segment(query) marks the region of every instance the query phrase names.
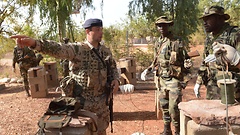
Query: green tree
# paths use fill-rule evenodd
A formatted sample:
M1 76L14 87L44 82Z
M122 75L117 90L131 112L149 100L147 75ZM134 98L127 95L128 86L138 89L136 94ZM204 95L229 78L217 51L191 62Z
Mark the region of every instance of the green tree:
M29 6L24 0L20 1L12 0L4 0L0 2L0 34L9 35L11 35L17 33L21 31L25 24L29 24L32 23L33 18L32 17L32 12L30 12ZM23 10L26 11L26 12L24 12L23 11ZM25 13L27 12L27 13L30 13L28 14Z
M104 28L104 32L103 39L104 44L110 48L113 53L114 57L117 59L124 57L126 57L126 53L125 40L125 35L124 31L122 31L120 27L122 25L115 25L113 26L114 25L107 27L109 28Z
M168 6L168 3L164 3L164 1L154 0L133 0L129 2L129 9L128 14L131 16L129 17L133 17L139 14L147 17L145 18L150 21L148 22L154 22L156 18L157 17L163 14L164 13L164 5L166 5L165 7L170 7Z
M10 35L14 35L12 34L20 33L23 31L24 31L26 24L29 25L26 27L30 28L29 24L33 23L32 22L32 16L33 15L24 13L21 11L29 11L29 7L24 0L21 2L14 0L2 0L0 3L0 53L1 55L8 51L12 50L15 45L15 42L7 37Z
M166 15L170 17L169 18L174 20L174 27L173 27L175 35L177 35L183 37L186 41L187 43L190 36L191 34L195 32L198 24L198 12L199 12L197 7L198 3L198 0L166 0L168 1L160 0L132 0L129 4L129 15L132 16L136 15L138 13L144 15L149 22L150 23L155 22L156 18L162 15Z
M82 14L85 18L86 12L86 11L90 9L94 9L94 8L92 4L93 0L33 0L31 1L32 5L32 11L36 12L36 9L39 9L40 13L40 20L41 18L43 24L47 25L47 30L44 35L44 36L51 35L51 37L57 37L53 35L58 35L59 42L60 40L61 42L63 37L70 36L74 42L75 40L73 36L74 36L74 29L73 31L74 25L70 15L75 14ZM102 0L101 5L102 7L103 5L103 0Z
M131 17L130 20L130 22L125 22L126 26L126 30L129 32L130 38L138 37L139 38L144 38L148 36L153 36L155 31L156 31L156 29L154 23L155 22L149 22L145 17L140 15L136 15L135 17Z

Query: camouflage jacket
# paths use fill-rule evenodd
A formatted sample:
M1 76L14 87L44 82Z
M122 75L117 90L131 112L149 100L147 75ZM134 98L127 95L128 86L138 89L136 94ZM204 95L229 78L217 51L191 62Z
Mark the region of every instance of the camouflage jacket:
M204 52L203 59L204 60L208 55L213 53L213 45L212 47L213 42L218 42L230 45L237 49L239 52L240 50L240 30L238 27L234 26L230 26L229 23L225 23L218 35L214 36L211 33L207 35L205 44L204 48ZM204 81L205 79L205 83L217 74L217 70L222 68L215 62L213 63L202 65L199 71L199 76L197 80L198 83L201 83L202 79ZM239 69L233 66L229 65L229 71L234 72L239 72ZM205 71L208 70L208 72Z
M92 49L93 49L93 47L89 42L79 43L67 43L69 44L58 43L53 41L41 40L37 40L35 49L45 54L47 54L60 59L67 59L70 61L69 64L70 76L76 80L81 87L82 91L80 95L87 99L102 95L105 91L105 86L107 79L107 70L106 66L103 66L106 64L104 60L109 56L110 56L110 60L112 64L110 66L113 72L112 77L112 78L116 79L120 79L118 74L115 60L114 60L111 52L110 49L105 46L100 44L99 47L99 56L102 58L103 62L97 56Z
M20 48L16 46L14 47L13 56L13 61L12 65L14 69L15 68L15 64L18 63L20 68L30 69L28 68L33 67L37 66L37 61L36 57L35 52L27 47L21 48Z
M189 59L190 59L185 48L184 43L180 38L176 37L174 37L171 33L169 36L164 38L160 37L158 39L155 43L155 48L154 53L156 60L154 63L155 66L159 66L158 71L158 75L164 78L169 78L174 77L180 80L183 80L184 75L188 74L189 72L189 70L185 68L184 67L184 60Z

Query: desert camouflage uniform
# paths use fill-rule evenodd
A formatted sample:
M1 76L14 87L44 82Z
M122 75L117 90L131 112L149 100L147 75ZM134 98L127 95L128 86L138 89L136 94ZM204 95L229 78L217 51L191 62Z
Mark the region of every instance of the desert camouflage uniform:
M15 70L15 64L18 63L21 75L23 78L24 85L26 92L29 97L30 93L29 95L29 90L28 73L28 69L32 67L38 66L39 62L37 58L36 57L35 52L27 47L21 48L20 48L16 46L14 49L13 56L13 61L12 66ZM26 57L27 55L27 59Z
M202 83L206 86L207 90L206 100L207 99L220 99L220 89L217 85L217 80L222 79L222 67L220 63L218 63L212 62L201 66L199 71L199 75L197 79L197 83L201 84ZM203 59L208 55L213 53L213 49L212 46L213 42L219 42L224 44L228 44L240 51L240 30L238 27L230 26L229 23L225 23L225 24L222 28L218 35L214 37L210 34L206 39L206 43L205 45ZM235 78L237 82L236 89L236 99L240 99L240 78L239 69L233 66L229 65L229 69L228 70L232 73L234 80ZM227 75L226 78L230 78Z
M64 78L68 76L69 76L69 60L65 59L61 61L61 63L63 71L63 76Z
M91 111L97 114L98 118L98 132L106 130L109 124L109 111L108 107L105 102L106 100L106 91L105 86L107 79L107 71L101 60L97 56L92 49L94 47L90 43L86 42L82 43L74 43L62 44L52 41L41 40L37 40L35 49L45 54L47 54L60 59L67 59L70 61L69 66L70 71L70 75L78 84L77 88L65 94L68 96L71 96L79 98L84 100L84 105L83 109ZM107 56L110 56L111 64L112 62L111 68L113 71L113 78L118 80L119 76L117 70L116 63L113 58L109 48L103 45L100 45L99 49L96 49L102 59L105 60Z
M154 64L154 65L159 67L158 68L156 75L158 76L158 81L160 92L159 98L162 111L163 111L163 118L164 124L169 125L172 121L173 125L177 128L180 128L180 113L178 108L178 104L182 101L182 88L181 82L183 82L184 74L185 76L188 72L189 73L188 69L184 68L184 60L189 59L190 59L185 49L184 44L179 38L175 37L174 38L172 34L169 34L169 36L165 38L161 38L161 37L156 41L155 46L155 55L158 55L157 60ZM159 51L160 48L160 53Z
M69 60L67 59L63 59L65 60L61 60L61 63L63 71L63 76L64 78L68 76L69 76ZM69 40L69 38L63 38L64 43L67 44L68 44Z

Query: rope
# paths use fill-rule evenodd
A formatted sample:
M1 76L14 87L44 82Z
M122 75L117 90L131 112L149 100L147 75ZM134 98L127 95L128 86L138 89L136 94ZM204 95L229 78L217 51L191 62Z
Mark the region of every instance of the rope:
M230 124L228 122L228 101L227 92L226 81L224 68L222 65L221 68L223 73L224 87L226 104L226 131L227 135L229 134L229 130ZM221 56L221 59L223 63L226 67L226 74L228 71L228 63L226 59L225 60L223 53ZM231 79L230 76L229 78Z
M229 126L228 119L228 101L227 94L226 81L224 73L223 65L222 67L223 74L224 84L225 95L226 103L226 129L227 135L228 135L229 129L228 124Z

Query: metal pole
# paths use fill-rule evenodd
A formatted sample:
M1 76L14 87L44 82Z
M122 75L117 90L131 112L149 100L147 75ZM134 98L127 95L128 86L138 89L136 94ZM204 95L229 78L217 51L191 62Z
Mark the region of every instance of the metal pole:
M128 31L127 29L126 36L126 42L127 52L127 56L129 56L129 51L128 38Z

